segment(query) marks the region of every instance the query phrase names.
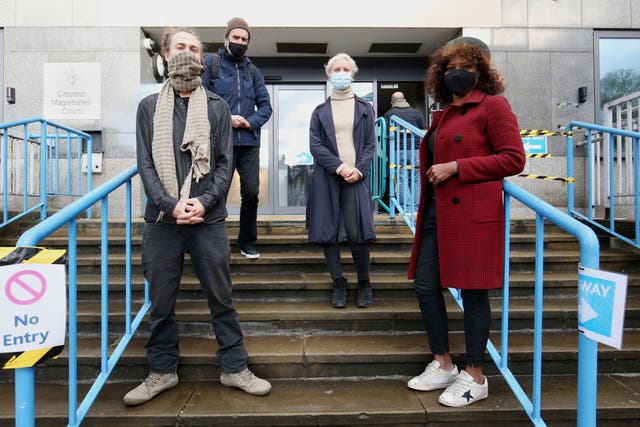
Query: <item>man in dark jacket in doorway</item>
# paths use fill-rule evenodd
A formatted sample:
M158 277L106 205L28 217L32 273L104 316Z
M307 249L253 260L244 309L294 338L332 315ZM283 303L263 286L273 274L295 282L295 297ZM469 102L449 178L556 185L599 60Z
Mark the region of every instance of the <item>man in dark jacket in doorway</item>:
M242 254L251 259L257 259L260 255L256 249L257 237L257 219L260 164L259 157L261 128L270 118L272 111L270 97L260 72L245 54L250 42L250 27L244 19L235 17L228 21L225 33L224 46L215 54L209 56L205 62L205 70L202 76L204 86L224 99L230 107L233 132L233 156L232 171L237 170L240 180L241 203L239 232L237 243Z
M408 211L412 210L416 211L420 200L420 178L417 172L419 169L419 156L418 149L420 140L416 137L414 150L413 165L410 147L404 147L404 139L401 135L398 147L397 157L395 163L404 166L406 156L406 164L415 168L413 179L410 170L406 171L407 180L405 184L405 171L401 168L396 169L396 178L395 194L401 206ZM384 116L387 126L390 126L390 118L394 115L406 121L421 130L426 130L426 124L423 115L406 101L403 93L398 91L392 94L391 99L392 108L387 111ZM411 204L411 189L414 189L414 202L413 207ZM407 142L410 142L410 135L407 135Z
M388 126L391 115L395 115L422 130L426 130L426 124L423 115L418 110L414 108L407 102L403 93L398 91L392 94L391 99L392 107L383 115Z

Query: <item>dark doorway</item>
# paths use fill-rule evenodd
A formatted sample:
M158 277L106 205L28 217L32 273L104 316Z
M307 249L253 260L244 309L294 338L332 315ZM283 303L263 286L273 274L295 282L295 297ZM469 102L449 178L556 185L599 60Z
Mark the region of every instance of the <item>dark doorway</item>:
M384 115L391 107L391 96L393 93L398 91L403 92L408 103L419 111L425 116L426 108L424 85L423 82L417 82L378 82L377 99L378 111L377 116L380 117Z

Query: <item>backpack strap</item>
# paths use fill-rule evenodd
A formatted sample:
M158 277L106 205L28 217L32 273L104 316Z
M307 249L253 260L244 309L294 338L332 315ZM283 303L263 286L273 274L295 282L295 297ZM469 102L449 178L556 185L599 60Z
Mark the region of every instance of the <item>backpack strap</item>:
M253 82L255 87L255 73L256 75L255 69L255 65L251 62L248 63L249 72L251 76Z
M205 66L209 68L210 72L210 87L213 88L213 84L218 75L220 69L221 61L221 57L218 53L214 53L207 56L205 60Z
M205 64L210 70L210 85L212 89L214 82L218 75L220 69L221 63L221 56L217 53L213 53L208 55L205 59ZM249 61L248 66L250 74L255 87L255 74L256 76L255 65Z

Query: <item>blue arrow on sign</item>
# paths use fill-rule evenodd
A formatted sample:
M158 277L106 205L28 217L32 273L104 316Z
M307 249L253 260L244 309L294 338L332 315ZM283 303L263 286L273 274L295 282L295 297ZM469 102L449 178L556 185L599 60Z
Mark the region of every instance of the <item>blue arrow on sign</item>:
M579 324L583 327L590 330L595 333L605 336L610 337L611 333L612 319L615 296L615 282L596 277L580 274L579 279L580 305L579 303Z

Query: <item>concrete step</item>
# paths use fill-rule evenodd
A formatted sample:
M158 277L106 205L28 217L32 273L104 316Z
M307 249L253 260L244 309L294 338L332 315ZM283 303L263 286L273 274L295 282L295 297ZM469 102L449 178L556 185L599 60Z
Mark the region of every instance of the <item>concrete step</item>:
M310 245L306 233L292 233L259 235L258 247L261 253L276 252L282 251L281 245L293 250L307 250ZM414 238L407 228L403 233L385 229L377 233L376 246L385 245L395 245L400 249L410 251ZM546 233L543 238L544 249L568 249L575 250L579 248L579 242L570 234L559 233ZM100 253L101 240L99 235L91 235L91 232L78 235L76 242L83 253ZM511 250L534 250L536 234L511 234ZM122 233L109 233L108 240L110 253L121 253L125 251L126 236ZM49 248L65 248L68 244L68 235L60 233L45 239L38 245ZM136 234L131 237L132 251L137 254L140 250L142 241L142 234ZM233 251L237 251L235 235L229 234L229 243ZM5 239L0 241L0 245L10 246L15 242Z
M424 330L421 314L416 299L387 299L375 298L375 305L366 309L355 308L355 292L350 292L348 308L338 310L331 307L328 298L323 301L234 301L245 333L250 335L298 332L303 333L329 333L333 331L354 331L388 333ZM204 297L179 301L176 307L176 317L184 333L211 333L210 316ZM544 328L569 330L577 327L577 298L545 297L544 302ZM510 329L524 329L533 328L533 305L530 297L511 297L509 311ZM98 333L100 329L100 303L96 301L80 301L78 305L78 328L81 333ZM640 296L627 297L625 328L640 328ZM112 333L117 333L124 324L124 301L109 301L109 322ZM462 330L463 314L449 294L445 293L450 323L450 330ZM501 297L497 295L491 298L493 328L499 329L501 316ZM136 313L142 302L134 302L133 309ZM140 333L147 333L147 323L140 327Z
M260 259L248 259L237 252L231 253L230 262L232 273L246 273L263 274L289 272L311 273L326 272L326 264L321 247L309 245L305 250L293 251L283 251L272 253L262 253ZM371 251L371 261L373 275L379 272L405 274L410 257L410 251L398 251L391 248L379 248L374 246ZM610 249L601 251L600 256L600 269L625 273L638 271L640 267L639 256L632 253ZM580 258L579 250L560 250L558 251L544 251L544 271L577 271ZM511 251L510 258L510 267L512 272L531 272L536 258L534 251ZM101 260L97 255L80 252L77 257L78 269L78 274L98 274ZM124 254L109 254L109 269L116 273L124 272L125 258ZM352 259L346 247L342 252L342 263L347 266L346 271L352 263ZM140 254L133 254L132 259L133 265L140 265ZM190 264L188 255L184 263Z
M418 375L431 357L425 333L408 333L380 334L346 332L339 334L318 334L296 333L276 335L245 336L250 368L258 375L274 379L296 379L358 377L370 378ZM216 380L220 374L220 367L215 356L218 345L210 333L193 336L182 335L180 339L180 364L177 372L185 380ZM546 330L543 338L542 371L544 375L577 374L578 334L576 330L566 331ZM598 373L617 373L640 372L640 330L627 328L624 332L623 347L619 350L601 345L598 356ZM145 377L148 368L145 356L146 337L138 335L133 339L110 377L112 381L125 381ZM533 334L529 331L511 331L509 338L509 367L517 375L531 375L533 368ZM78 377L81 381L90 381L98 375L100 367L100 338L82 337L78 341ZM47 361L35 369L38 382L65 382L68 378L68 348L56 359ZM456 363L464 367L465 342L463 332L450 332L451 355ZM487 354L484 370L488 375L499 374ZM493 331L490 337L496 348L500 349L500 331ZM11 371L0 372L0 384L11 381ZM109 339L109 349L113 349L117 342L118 336Z
M89 426L276 426L298 425L333 426L359 425L450 426L471 425L479 427L529 425L530 421L502 377L488 376L490 392L488 398L463 409L444 407L437 402L440 391L418 392L406 388L407 377L388 379L272 380L273 389L267 397L253 397L238 390L225 388L217 381L182 381L178 386L159 395L152 401L137 407L125 407L121 397L138 382L108 383L88 413L83 424ZM640 412L637 402L640 397L640 376L604 374L598 376L597 424L616 427L636 425ZM541 416L549 426L570 426L576 423L577 384L574 375L544 376L542 383ZM36 414L38 426L66 425L68 417L67 389L64 385L39 385L36 389ZM0 424L13 425L14 397L4 389L0 403ZM524 390L531 390L531 377L519 377ZM80 386L79 395L83 396L89 386Z
M249 272L232 274L234 300L252 299L269 300L328 300L332 287L328 273L280 272L265 274L253 274ZM377 296L384 298L415 298L413 281L406 278L406 273L389 273L375 272L371 277L372 286ZM573 272L568 271L550 272L543 273L544 289L545 296L564 296L569 297L577 295L577 270ZM516 297L533 295L534 277L533 272L513 272L510 276L510 295ZM79 300L100 299L101 278L100 274L85 274L78 277ZM108 287L111 300L124 299L125 279L123 275L111 273L108 279ZM201 288L199 282L195 275L189 274L188 270L182 277L180 298L193 298L194 292ZM133 297L142 298L144 279L139 271L131 277ZM640 294L640 273L629 273L628 278L628 295ZM350 289L356 289L357 277L352 273L345 273Z

